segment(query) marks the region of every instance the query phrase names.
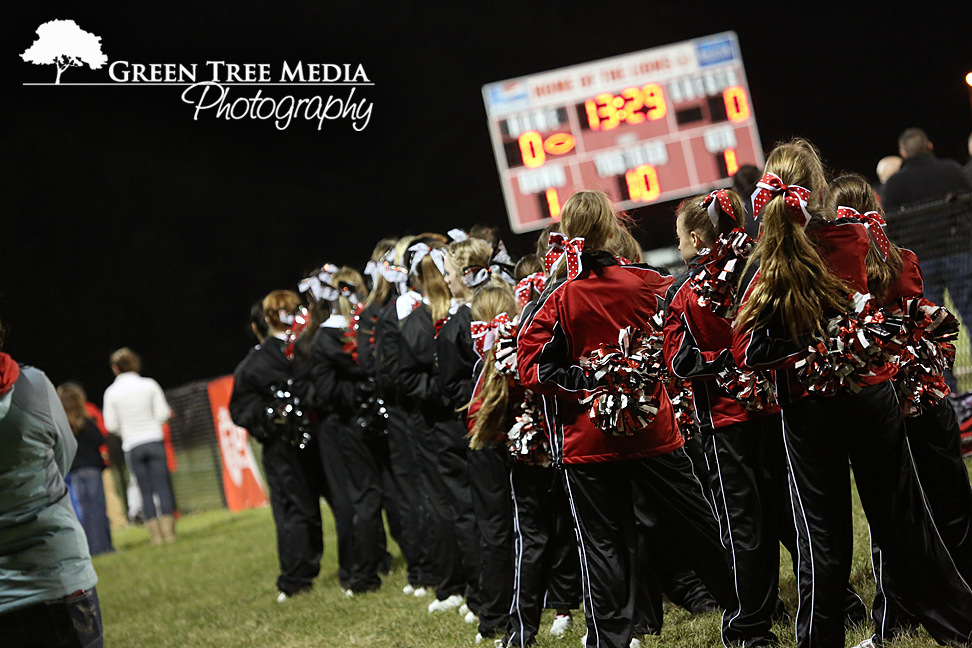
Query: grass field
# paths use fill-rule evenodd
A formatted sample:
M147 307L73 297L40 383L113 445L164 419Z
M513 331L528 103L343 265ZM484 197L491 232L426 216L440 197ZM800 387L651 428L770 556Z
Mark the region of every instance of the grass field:
M107 647L122 647L289 647L371 646L385 648L449 648L474 645L475 625L466 625L455 611L430 614L425 610L432 596L420 599L400 593L406 582L404 568L396 546L390 546L397 563L379 592L346 599L337 582L333 520L325 509L325 556L321 573L312 592L280 604L275 602L276 557L274 528L269 508L234 514L224 510L193 514L181 520L177 544L150 548L146 530L132 526L114 534L118 553L95 558ZM661 637L650 637L647 646L683 647L720 646L718 614L694 617L666 602L665 626ZM874 596L866 524L855 493L855 555L851 581L868 605ZM575 615L578 623L559 640L546 633L551 617L547 611L537 646L578 648L583 631L582 614ZM785 550L781 570L781 594L792 613L796 608L795 580ZM937 645L923 632L893 645L900 648ZM871 634L870 627L848 630L847 643L851 647ZM786 648L794 645L792 624L775 628Z

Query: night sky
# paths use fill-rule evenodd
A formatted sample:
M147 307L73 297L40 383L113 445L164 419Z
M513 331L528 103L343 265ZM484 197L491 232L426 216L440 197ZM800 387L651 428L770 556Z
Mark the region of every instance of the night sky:
M112 378L107 359L111 351L126 344L143 354L145 372L167 387L231 372L250 346L245 322L252 303L274 288L293 288L304 272L325 261L362 267L376 241L383 236L507 221L481 96L482 84L731 30L738 33L763 146L799 134L817 143L831 168L872 174L878 158L896 152L896 137L907 126L925 127L939 154L965 163L972 116L965 75L972 70L972 2L935 3L935 16L877 11L783 3L759 12L757 3L601 3L597 2L427 3L236 2L117 4L109 11L78 3L37 2L5 13L2 28L2 259L0 317L8 331L4 349L18 360L44 369L54 382L81 379L96 403ZM275 75L283 62L361 63L375 86L355 90L375 104L369 126L358 133L344 120L317 126L299 119L282 132L269 122L217 120L210 110L196 122L178 87L23 87L23 82L53 82L54 67L27 64L18 56L34 42L37 26L52 19L70 19L99 36L107 59L144 63L270 63ZM671 203L635 211L645 248L671 245ZM107 69L71 68L61 78L66 82L108 82ZM265 94L310 96L330 91L271 88ZM535 236L507 236L513 251L526 251ZM253 96L253 88L230 88L231 96Z

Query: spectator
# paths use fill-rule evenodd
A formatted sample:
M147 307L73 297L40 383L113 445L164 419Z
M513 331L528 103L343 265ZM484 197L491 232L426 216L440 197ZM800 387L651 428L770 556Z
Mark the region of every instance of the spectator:
M19 365L6 354L0 353L0 494L0 600L0 635L5 648L25 648L29 646L81 646L99 648L103 647L101 613L95 585L97 581L82 528L72 508L63 478L74 458L77 444L52 384L41 370Z
M733 190L742 198L745 214L745 229L748 235L755 239L759 233L759 225L754 218L752 204L752 195L762 174L758 168L752 165L742 165L733 176Z
M899 137L899 152L903 160L901 170L889 178L884 189L883 205L885 212L890 214L899 208L945 198L953 194L966 194L972 192L972 186L957 162L950 160L939 160L932 154L933 146L922 129L909 128ZM972 325L972 254L967 243L972 225L966 218L957 222L958 229L949 230L934 221L920 223L922 228L935 230L934 245L930 250L917 250L924 279L924 297L937 304L944 304L944 291L948 289L959 315L966 326ZM952 391L956 389L955 377L948 370L944 376Z
M107 466L101 451L104 439L94 420L88 416L85 406L86 400L83 390L75 384L69 383L59 386L57 391L78 445L76 454L70 470L72 485L76 492L81 513L79 517L86 536L91 556L114 551L111 540L104 485L102 474Z
M970 134L967 144L970 159L963 168L963 170L969 183L972 184L972 134Z
M876 170L879 183L875 190L879 198L883 194L884 188L889 178L900 170L902 163L902 157L894 155L882 158L878 163Z
M887 213L905 206L942 199L951 194L962 194L972 192L972 185L963 173L958 163L952 160L940 160L934 156L932 144L924 131L918 128L909 128L903 132L899 138L899 153L902 159L901 169L887 180L884 188L883 207Z
M146 527L150 534L150 544L156 545L175 540L174 506L164 444L163 424L169 419L171 412L161 388L155 380L140 376L141 364L139 356L126 347L112 353L110 360L116 378L104 394L104 418L107 429L120 434L127 461L136 478L143 502L143 511ZM155 495L159 500L160 511L156 510Z

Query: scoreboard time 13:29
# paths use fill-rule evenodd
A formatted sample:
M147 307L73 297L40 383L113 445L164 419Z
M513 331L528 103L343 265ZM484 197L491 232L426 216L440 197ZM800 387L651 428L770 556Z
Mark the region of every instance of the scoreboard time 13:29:
M490 131L512 229L518 233L541 228L559 217L561 205L574 190L598 188L603 190L624 210L659 201L672 200L728 185L730 176L743 164L762 166L764 161L736 35L725 33L483 86Z

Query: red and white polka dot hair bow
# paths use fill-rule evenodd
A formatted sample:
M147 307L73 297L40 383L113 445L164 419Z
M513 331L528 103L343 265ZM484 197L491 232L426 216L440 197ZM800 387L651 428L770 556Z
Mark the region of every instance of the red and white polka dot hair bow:
M578 237L568 240L562 233L550 233L548 241L549 248L545 256L544 263L548 276L562 257L566 256L567 264L567 279L574 279L582 270L581 256L584 246L584 237Z
M789 209L798 223L805 228L811 217L810 213L806 209L811 192L806 188L795 185L786 185L777 175L770 173L765 173L757 183L756 188L752 196L754 219L758 219L763 209L770 200L776 196L782 194L786 205Z
M882 258L882 260L887 261L889 255L891 243L884 229L886 222L878 211L871 211L861 214L855 209L847 206L839 206L837 209L837 218L854 218L862 221L868 231L870 237Z
M481 360L485 360L486 352L493 347L499 337L510 334L514 325L512 321L506 313L501 313L489 322L479 321L475 321L471 322L470 328L476 354Z
M712 192L702 200L700 206L706 208L709 218L718 232L719 224L719 212L720 210L728 215L735 224L736 216L730 199L727 193L723 188Z
M546 284L546 278L543 273L539 272L527 276L520 280L517 285L514 292L517 303L523 308L530 302L533 290L536 290L538 294L543 292Z

